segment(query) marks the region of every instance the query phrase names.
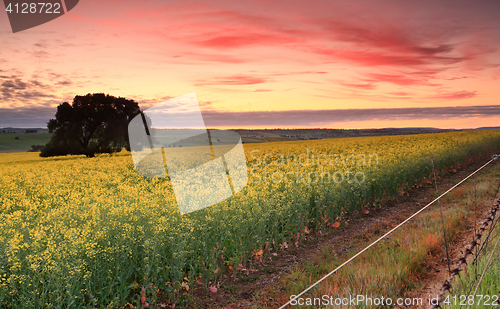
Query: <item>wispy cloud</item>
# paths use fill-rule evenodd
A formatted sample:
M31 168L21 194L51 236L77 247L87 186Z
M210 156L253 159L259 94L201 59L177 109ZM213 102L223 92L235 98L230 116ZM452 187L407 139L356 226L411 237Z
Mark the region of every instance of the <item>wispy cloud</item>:
M13 107L9 108L0 107L0 127L46 127L49 119L54 118L56 112L55 107L51 107L40 105L36 106L30 106L30 108L17 107ZM51 102L46 100L46 103L50 105L59 103L60 102L55 100Z
M372 83L357 84L353 83L342 83L343 86L354 88L368 90L372 90L376 88L376 85Z
M386 83L390 83L401 86L418 85L431 85L435 86L437 84L432 84L428 82L428 77L417 77L411 74L391 74L373 73L369 73L365 79L367 81L375 83L385 82Z
M321 127L330 127L338 124L350 122L391 121L412 120L427 119L436 120L436 127L439 127L439 120L446 120L456 118L485 117L500 116L500 105L493 105L491 106L467 106L445 107L401 108L346 109L316 110L260 111L236 112L214 111L204 111L203 114L206 126L219 127Z
M477 91L459 91L455 92L451 92L443 93L431 97L437 99L452 100L469 99L477 96Z
M230 48L243 47L255 45L259 46L272 44L274 45L278 45L296 42L297 40L293 38L284 36L279 36L260 33L241 33L242 28L231 35L221 35L217 36L197 42L198 45L206 47L219 48Z
M389 94L391 95L403 97L411 96L413 94L406 92L390 92Z
M247 75L232 75L234 76L220 77L215 77L210 79L200 80L195 84L196 86L217 85L248 85L261 84L270 80L264 77L251 76Z
M171 96L163 96L156 99L148 99L144 98L141 96L135 98L136 101L139 105L142 111L148 108L161 103L168 100L174 98Z
M24 81L20 78L14 75L15 76L0 76L0 103L7 103L14 104L19 103L32 102L37 100L56 97L53 93L51 87L37 80Z

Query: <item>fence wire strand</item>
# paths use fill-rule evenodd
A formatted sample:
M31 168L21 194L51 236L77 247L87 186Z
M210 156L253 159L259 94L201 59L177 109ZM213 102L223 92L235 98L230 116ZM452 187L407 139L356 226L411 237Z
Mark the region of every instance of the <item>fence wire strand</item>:
M441 200L438 200L440 212L441 222L442 223L443 237L444 242L446 251L446 255L448 267L448 273L451 273L451 270L449 252L448 245L446 235L446 231L445 227ZM434 162L432 154L431 156L432 165L433 171L435 184L435 188L437 193L439 196L439 192L438 188L436 171Z

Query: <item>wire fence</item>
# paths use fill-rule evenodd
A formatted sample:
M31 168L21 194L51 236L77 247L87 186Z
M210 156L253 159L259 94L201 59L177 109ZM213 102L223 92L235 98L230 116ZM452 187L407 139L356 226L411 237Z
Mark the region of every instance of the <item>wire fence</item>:
M492 236L496 226L500 218L498 215L500 208L500 198L494 204L493 208L488 213L488 217L481 223L481 227L477 231L472 241L465 246L462 257L459 258L456 266L451 270L450 275L443 283L439 294L437 303L432 305L432 308L440 308L445 299L445 295L452 289L452 282L459 273L467 268L467 264L474 266L476 266L485 252L487 252L494 238L500 239L498 235ZM463 295L473 295L472 292L476 287L475 294L477 291L478 283L480 283L480 274L477 267L474 267L472 276L473 280L470 281ZM485 266L484 272L488 270L488 265Z
M482 253L486 252L490 246L491 242L496 236L492 238L492 233L500 218L496 213L500 213L500 199L496 200L496 196L500 188L500 185L496 192L495 197L496 202L488 214L488 217L481 223L481 227L477 230L477 219L475 215L475 224L474 239L467 246L463 255L459 260L457 266L451 269L449 257L448 246L446 242L446 251L450 277L444 282L438 297L439 302L431 308L440 307L446 293L450 291L451 287L451 283L456 276L466 267L468 259L471 260L470 255L473 255L473 260L468 262L473 265L477 265ZM416 212L399 224L357 253L326 275L304 290L279 308L282 309L286 307L329 277L351 262L366 251L398 229L440 199L491 163L499 158L496 154L489 161L477 169L445 192L440 195L437 189L437 180L435 177L436 185L436 190L439 196ZM476 280L470 284L471 287L469 293L470 294L478 282L480 277L477 273L477 266L475 276ZM485 270L486 271L491 264L488 264ZM444 232L444 220L443 223L443 234ZM485 237L482 236L486 233Z
M431 308L441 308L447 293L451 292L452 288L452 283L457 275L459 276L461 271L468 271L472 272L467 283L464 288L461 295L467 296L473 302L459 302L459 309L465 306L469 309L475 302L475 298L479 288L485 275L491 266L491 260L493 256L497 252L496 250L500 241L500 229L495 229L500 219L500 198L497 197L500 189L500 184L496 189L492 208L488 212L486 217L483 221L479 223L481 227L477 229L477 189L475 180L474 185L474 202L475 206L474 217L474 233L472 239L464 248L456 266L449 272L450 276L443 282L438 299L437 303L431 305ZM487 262L481 273L479 268L479 264L488 251L491 251ZM496 238L496 242L492 250L489 249ZM492 161L498 159L498 155L493 155ZM495 309L499 306L497 298ZM500 290L497 295L500 297ZM449 259L447 264L450 265Z

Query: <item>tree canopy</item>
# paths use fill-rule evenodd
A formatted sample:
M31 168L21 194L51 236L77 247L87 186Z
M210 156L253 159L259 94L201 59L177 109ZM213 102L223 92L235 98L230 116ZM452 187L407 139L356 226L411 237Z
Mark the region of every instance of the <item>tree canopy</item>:
M135 101L100 93L89 94L82 96L75 96L71 105L67 102L60 104L57 108L55 119L51 119L48 123L48 128L50 132L54 134L51 139L40 154L40 156L44 157L74 154L84 154L88 157L93 157L97 153L111 153L119 151L123 148L130 149L128 138L127 128L128 124L133 117L140 113L139 105Z

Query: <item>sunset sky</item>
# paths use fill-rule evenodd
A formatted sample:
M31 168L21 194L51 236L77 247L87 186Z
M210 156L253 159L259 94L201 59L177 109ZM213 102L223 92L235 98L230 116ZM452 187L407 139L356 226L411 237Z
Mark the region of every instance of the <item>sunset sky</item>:
M143 110L166 99L196 92L207 126L225 128L296 128L300 127L343 128L418 127L469 128L500 125L500 1L436 1L374 0L334 1L107 1L82 0L74 9L53 21L13 34L3 4L0 14L0 127L45 127L48 120L54 117L56 106L78 95L101 92L136 100Z

